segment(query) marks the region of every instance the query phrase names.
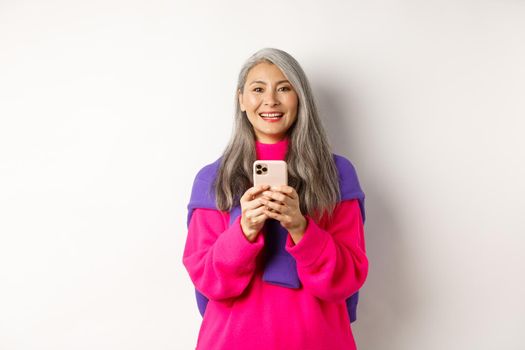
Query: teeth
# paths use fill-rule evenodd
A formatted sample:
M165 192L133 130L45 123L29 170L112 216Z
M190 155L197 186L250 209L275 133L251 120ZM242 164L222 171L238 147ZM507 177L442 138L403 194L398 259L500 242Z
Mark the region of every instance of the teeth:
M263 117L279 117L283 115L282 113L261 113L260 115Z

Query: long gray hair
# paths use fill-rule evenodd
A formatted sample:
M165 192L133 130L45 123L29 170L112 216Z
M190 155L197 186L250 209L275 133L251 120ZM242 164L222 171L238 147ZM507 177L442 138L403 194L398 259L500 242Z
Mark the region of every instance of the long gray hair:
M309 82L303 70L297 61L287 52L274 48L263 48L251 56L244 64L239 74L235 99L235 112L234 129L228 144L223 152L222 159L214 184L217 209L225 211L229 211L236 204L247 189L253 186L253 163L256 159L255 134L252 126L247 117L246 112L241 111L238 98L238 92L244 92L244 87L248 73L252 67L261 62L268 62L277 66L290 82L298 96L297 119L287 132L289 139L288 149L285 161L288 165L289 186L293 187L298 194L301 212L308 215L317 220L325 214L331 217L336 204L340 199L337 170L326 135L317 110Z

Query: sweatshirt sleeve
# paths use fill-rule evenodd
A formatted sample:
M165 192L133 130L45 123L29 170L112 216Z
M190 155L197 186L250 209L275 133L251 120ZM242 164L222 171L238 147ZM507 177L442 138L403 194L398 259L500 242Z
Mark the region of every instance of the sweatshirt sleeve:
M198 208L193 211L188 228L188 233L183 256L183 262L196 288L209 299L217 300L235 297L240 295L248 285L254 273L256 264L256 257L264 245L264 236L259 234L257 240L252 243L245 236L240 225L240 215L229 227L229 213L211 209Z
M305 289L320 299L336 302L345 300L361 288L367 278L368 270L368 260L366 255L363 223L357 198L340 202L336 207L331 222L326 230L322 229L313 219L307 216L307 228L301 240L295 245L289 234L286 245L286 250L296 259L298 275Z

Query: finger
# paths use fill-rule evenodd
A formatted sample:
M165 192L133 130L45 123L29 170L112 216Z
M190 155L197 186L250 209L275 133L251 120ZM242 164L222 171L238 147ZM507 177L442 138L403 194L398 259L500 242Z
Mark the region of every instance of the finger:
M261 197L260 197L253 200L245 201L242 204L243 211L246 211L253 210L260 207L264 207L264 205Z
M274 194L271 200L275 203L289 207L289 209L295 208L299 206L297 199L292 199L286 195L283 194L278 192L273 192ZM264 200L263 203L264 205Z
M260 186L256 186L252 187L244 193L240 200L245 201L249 201L254 199L255 195L256 195L261 192L268 189L269 187L269 185L258 185Z
M277 212L270 212L269 210L265 209L264 214L269 218L274 219L280 221L284 219L284 215L281 214Z
M274 186L270 187L271 192L272 191L281 193L293 199L294 199L298 197L297 193L293 187L284 185L282 186Z
M264 221L269 218L268 215L267 216L265 212L264 214L264 206L263 208L263 212L259 215L253 218L252 222L255 223L260 223Z
M245 213L246 218L252 219L258 216L263 213L265 209L266 209L264 205L262 205L259 207L254 209L248 210Z
M264 200L260 201L267 207L272 209L282 214L284 214L287 209L287 207L277 202L273 202Z
M264 191L263 194L271 199L281 202L285 203L286 199L286 198L290 198L288 196L280 192L268 191Z

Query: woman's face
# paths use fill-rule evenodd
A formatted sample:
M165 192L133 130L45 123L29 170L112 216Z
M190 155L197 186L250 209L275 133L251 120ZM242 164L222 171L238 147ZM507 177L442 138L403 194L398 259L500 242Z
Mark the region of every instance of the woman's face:
M247 76L243 91L239 91L239 102L241 110L246 112L248 118L253 127L257 140L263 143L275 143L283 139L287 131L293 124L297 118L298 97L290 82L286 78L282 72L276 65L266 62L262 62L251 68Z

